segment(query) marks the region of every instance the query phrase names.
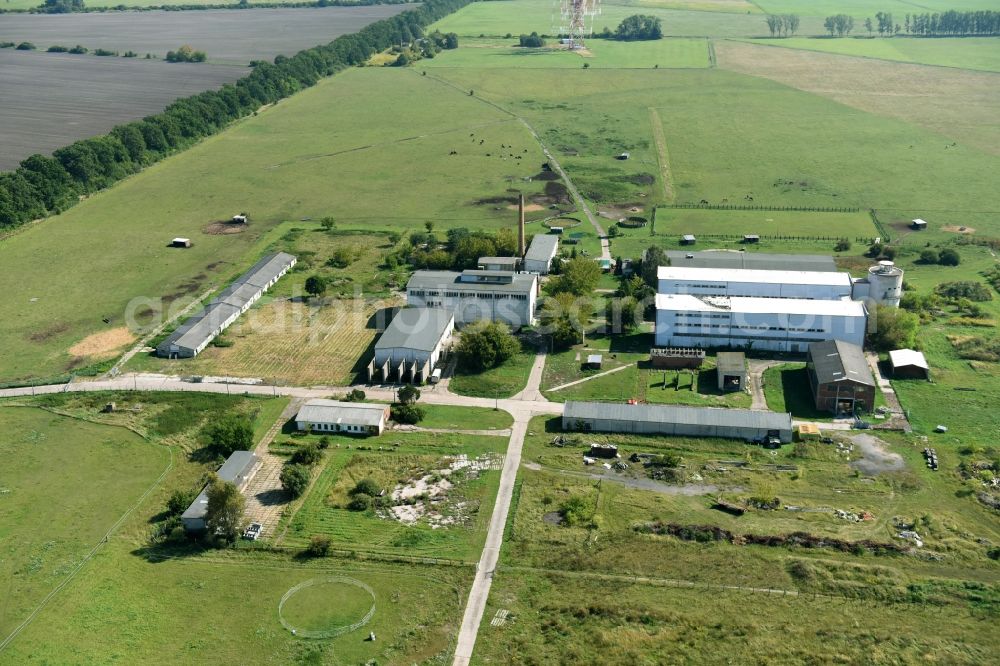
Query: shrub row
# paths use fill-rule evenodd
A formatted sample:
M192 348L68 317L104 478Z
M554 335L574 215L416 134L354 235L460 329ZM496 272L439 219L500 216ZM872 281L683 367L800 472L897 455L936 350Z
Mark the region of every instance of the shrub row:
M467 4L471 0L429 0L417 8L369 25L357 33L342 36L328 44L301 51L292 57L278 55L273 62L258 61L251 63L253 71L235 83L175 101L159 114L115 127L108 134L78 141L53 153L51 157L36 154L25 159L15 171L0 174L0 230L8 229L44 216L58 213L74 204L80 197L108 187L142 168L225 128L230 122L253 113L259 108L289 96L345 68L365 63L370 56L395 44L410 42L422 35L424 27Z

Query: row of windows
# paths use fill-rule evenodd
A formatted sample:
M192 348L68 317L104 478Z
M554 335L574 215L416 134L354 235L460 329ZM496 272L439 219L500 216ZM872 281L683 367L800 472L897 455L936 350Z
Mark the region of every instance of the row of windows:
M706 323L701 325L691 324L677 324L675 328L681 327L698 328L706 329L710 328L717 329L756 330L778 331L797 332L818 332L823 333L826 329L818 328L786 327L774 326L763 326L716 324L710 324Z
M498 300L506 299L523 300L528 300L528 294L484 292L450 292L415 290L410 290L408 295L419 297L437 297L471 299Z
M709 319L726 319L730 318L731 314L710 314L700 313L678 312L675 315L675 319L686 318Z

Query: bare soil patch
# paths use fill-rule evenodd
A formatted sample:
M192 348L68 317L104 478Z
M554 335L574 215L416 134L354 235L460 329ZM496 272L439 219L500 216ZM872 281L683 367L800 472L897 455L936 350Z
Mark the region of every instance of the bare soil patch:
M544 206L534 203L526 203L524 207L525 212L537 212L545 210ZM519 207L515 204L507 206L507 209L516 211Z
M975 228L956 225L945 225L941 227L943 231L962 234L971 234L975 233L976 229Z
M773 80L798 89L827 97L861 110L904 120L937 132L950 138L977 146L990 153L1000 154L1000 126L996 122L996 110L1000 104L1000 74L877 60L721 40L715 46L719 68Z
M45 342L54 337L69 330L70 326L68 323L62 322L57 322L43 330L32 333L28 338L33 342Z
M209 235L226 235L243 233L248 229L249 225L245 223L235 223L228 221L215 221L203 228L203 233Z
M899 471L906 467L901 455L886 450L887 444L874 436L866 434L860 434L851 438L861 452L862 457L850 463L852 468L859 470L862 474L873 476L881 473Z
M90 335L68 349L69 353L76 357L87 357L100 359L111 358L121 349L134 341L137 337L126 327L119 327Z

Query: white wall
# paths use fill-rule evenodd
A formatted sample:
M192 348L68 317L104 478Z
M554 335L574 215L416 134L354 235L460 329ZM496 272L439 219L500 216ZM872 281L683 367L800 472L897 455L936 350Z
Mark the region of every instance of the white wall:
M482 320L503 322L516 329L533 323L536 304L536 295L533 289L525 298L512 298L513 294L497 294L493 292L484 292L478 296L466 293L455 296L446 296L447 289L435 290L424 290L425 296L417 296L408 291L407 304L412 307L438 307L455 312L455 324L466 324ZM430 295L432 291L437 291L439 295ZM499 299L493 296L504 296Z
M704 296L729 296L808 299L819 300L838 300L851 297L851 284L835 285L784 284L778 283L730 282L723 280L698 279L694 280L669 279L659 279L658 284L658 294L688 294Z

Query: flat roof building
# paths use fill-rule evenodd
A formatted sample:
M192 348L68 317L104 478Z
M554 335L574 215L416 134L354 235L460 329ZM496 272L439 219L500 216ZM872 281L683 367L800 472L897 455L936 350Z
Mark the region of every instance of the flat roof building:
M670 405L631 404L569 401L565 404L562 420L563 429L569 431L589 431L729 438L753 441L775 436L785 443L792 441L792 429L791 414L764 410L732 409Z
M462 272L421 270L415 272L407 284L407 304L413 307L438 308L454 312L456 326L484 320L503 322L516 329L533 323L538 289L538 276L526 273L513 273L501 271L467 270Z
M810 343L833 339L839 339L859 345L863 344L867 315L863 302L847 300L811 300L784 298L766 298L699 296L687 294L657 294L656 299L655 343L658 347L730 348L804 353Z
M515 272L520 268L521 260L519 257L480 257L477 262L478 269L484 270Z
M693 267L727 269L749 269L799 271L813 271L834 272L838 270L833 257L824 255L798 255L750 252L731 250L715 250L697 251L667 250L666 254L671 265L675 267Z
M375 344L374 357L369 367L369 382L378 374L386 382L395 377L399 382L408 381L418 385L429 378L454 330L455 320L453 312L439 308L405 308L398 311L394 318Z
M536 234L532 239L524 258L524 271L544 275L549 273L552 260L554 259L558 250L559 236L554 234Z
M745 354L741 352L718 352L716 359L716 368L718 389L725 392L740 391L747 389L749 375Z
M849 274L838 272L708 268L672 265L659 267L657 273L659 294L689 294L709 296L731 296L836 300L852 297L852 281Z
M211 300L205 308L189 318L161 343L156 348L156 355L167 358L189 358L195 356L206 348L208 344L254 304L275 282L295 265L297 260L295 256L282 252L265 256Z
M382 433L390 413L390 406L385 404L346 402L322 399L314 399L306 402L295 417L297 430L324 433L341 432L353 434L378 435Z
M262 463L255 454L249 451L234 451L215 474L222 481L232 483L241 491L245 488ZM186 530L190 532L200 532L206 529L205 519L207 514L208 496L208 486L206 485L196 499L181 516L182 522Z
M858 412L870 412L874 406L876 385L862 348L860 346L839 340L830 340L811 344L808 350L807 370L815 404L817 409L838 414L854 414Z

